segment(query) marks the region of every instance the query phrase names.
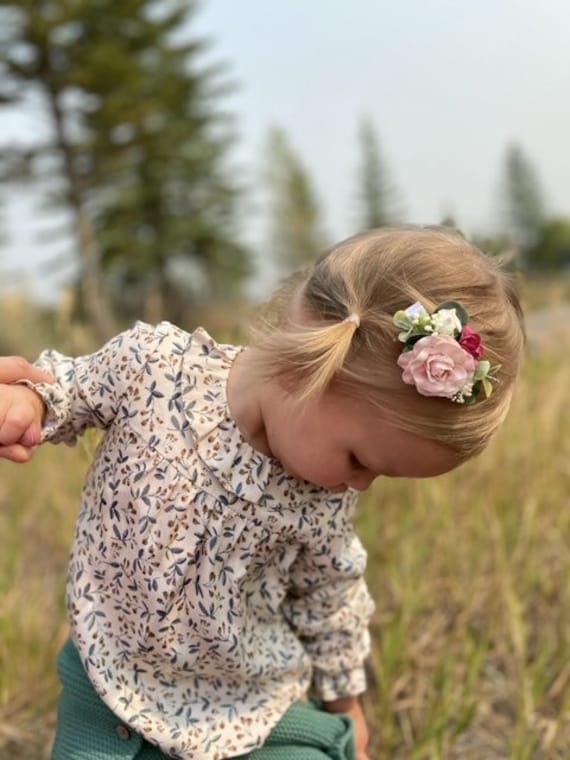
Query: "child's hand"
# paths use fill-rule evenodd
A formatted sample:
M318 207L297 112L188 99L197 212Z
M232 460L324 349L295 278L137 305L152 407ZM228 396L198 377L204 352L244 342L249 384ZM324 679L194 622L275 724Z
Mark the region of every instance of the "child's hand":
M327 711L337 713L343 713L347 715L352 719L354 731L355 747L355 760L370 760L366 750L369 742L369 732L365 717L359 700L355 697L347 697L330 702L325 702L324 706Z
M36 446L41 442L41 428L45 409L43 401L35 391L23 385L0 385L0 457L19 463L27 462L31 457Z
M22 435L19 440L8 443L8 439L14 434L10 433L11 422L6 430L2 430L4 423L4 411L0 423L0 458L5 458L15 462L27 462L31 457L35 447L39 442L40 429L32 424ZM51 383L55 380L51 375L36 367L22 357L16 356L0 357L0 383L9 384L25 379L35 383ZM42 417L43 415L43 403L42 405Z

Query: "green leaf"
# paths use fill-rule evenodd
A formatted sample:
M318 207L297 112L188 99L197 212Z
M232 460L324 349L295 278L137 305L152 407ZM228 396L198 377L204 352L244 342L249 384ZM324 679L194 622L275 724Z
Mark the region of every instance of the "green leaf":
M404 310L399 310L394 314L393 319L393 323L398 327L402 329L407 329L411 328L412 324L410 319Z
M488 398L491 394L493 392L493 388L492 384L488 378L487 377L483 377L481 381L482 386L486 397Z
M490 362L487 360L481 360L478 365L475 371L474 376L475 381L481 380L489 375L490 369Z

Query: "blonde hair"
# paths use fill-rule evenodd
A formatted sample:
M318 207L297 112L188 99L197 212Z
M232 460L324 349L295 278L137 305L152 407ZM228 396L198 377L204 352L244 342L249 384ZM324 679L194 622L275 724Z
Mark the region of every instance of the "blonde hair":
M333 385L348 395L362 397L382 410L382 415L397 427L447 446L465 459L481 451L506 416L522 360L524 344L522 313L512 279L499 265L458 234L446 228L401 227L372 230L350 238L333 247L311 269L287 281L268 304L264 325L254 333L254 344L258 347L265 372L301 398L315 397ZM404 384L396 361L402 349L392 320L393 314L419 300L428 311L447 300L461 301L469 313L469 325L482 336L486 359L501 366L492 396L469 405L454 403L447 399L421 396L414 387Z

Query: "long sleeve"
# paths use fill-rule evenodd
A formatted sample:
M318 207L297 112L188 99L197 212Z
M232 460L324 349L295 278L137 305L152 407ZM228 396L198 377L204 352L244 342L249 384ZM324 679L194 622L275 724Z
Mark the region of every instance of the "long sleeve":
M115 337L93 354L77 357L65 356L54 350L46 350L38 357L36 364L51 373L56 379L55 385L39 384L31 386L41 395L46 405L47 410L42 439L55 443L64 442L71 445L88 427L107 428L118 415L129 413L124 400L128 395L142 393L151 397L159 392L153 385L148 369L153 360L153 351L160 342L160 326L155 327L139 322L132 328ZM148 380L135 388L134 381L147 370Z
M364 661L368 653L370 641L368 626L374 605L363 578L366 562L366 553L347 519L338 535L327 542L314 541L314 546L304 548L291 570L291 588L282 610L302 642L313 663L313 687L318 695L326 701L362 693L366 688Z

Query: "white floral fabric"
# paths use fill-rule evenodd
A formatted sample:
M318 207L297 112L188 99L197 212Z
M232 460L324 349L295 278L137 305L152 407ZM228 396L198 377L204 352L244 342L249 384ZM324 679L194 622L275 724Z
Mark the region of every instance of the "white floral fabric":
M48 404L44 440L73 444L86 427L105 429L84 486L71 555L67 592L71 633L93 686L117 716L175 758L221 760L258 748L290 704L312 686L325 701L365 690L363 663L369 648L368 622L373 606L363 579L366 555L351 526L356 493L333 494L287 474L278 461L253 450L245 441L229 413L226 395L227 376L240 347L218 344L201 328L190 334L165 322L155 326L139 323L91 355L72 359L53 351L44 352L37 363L57 376L57 384L35 386Z

